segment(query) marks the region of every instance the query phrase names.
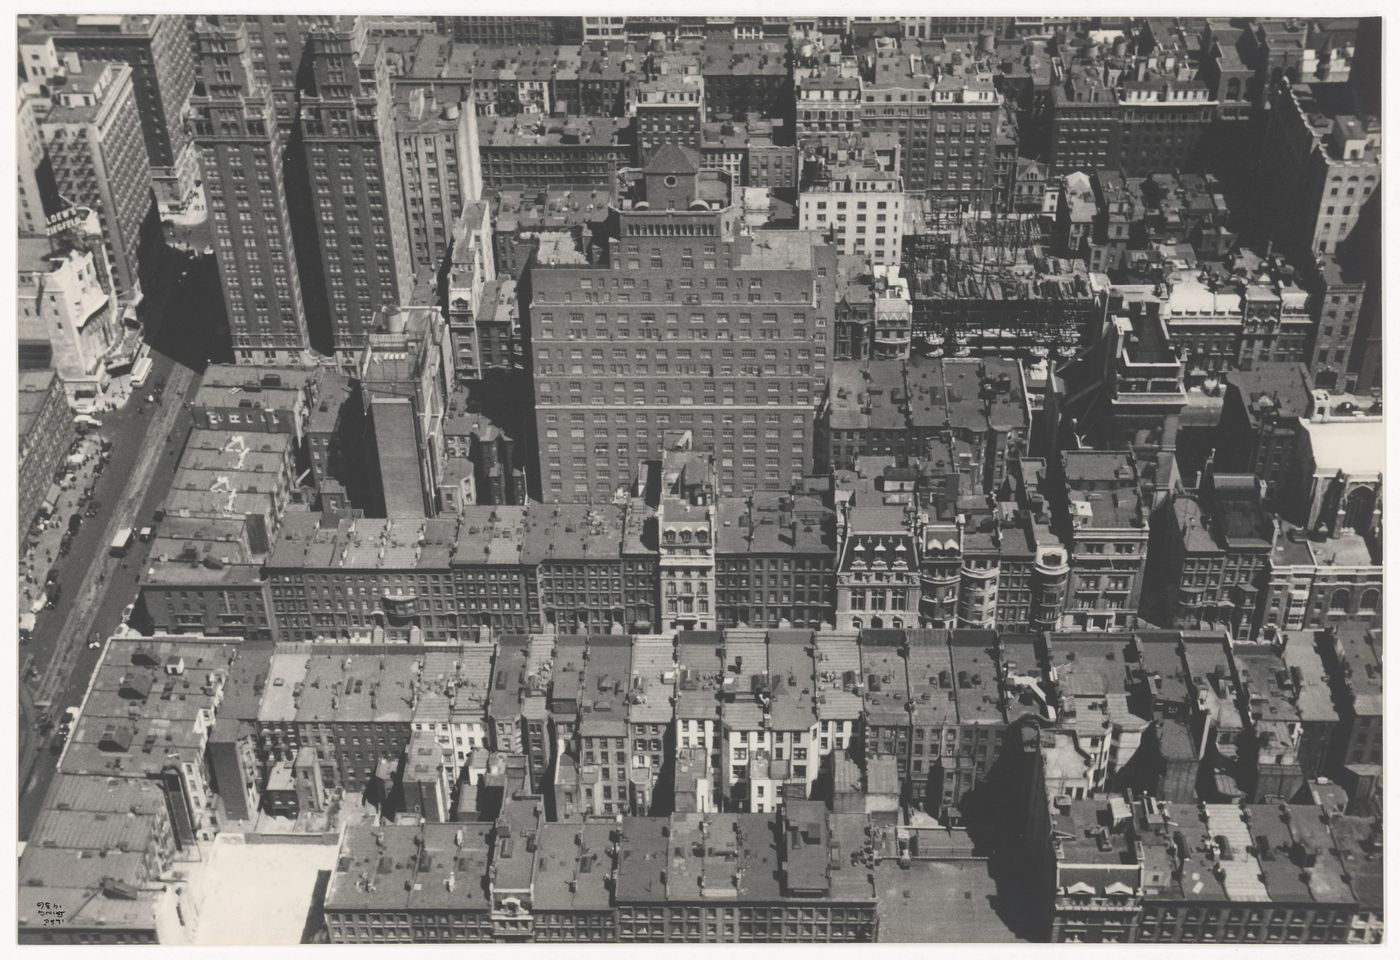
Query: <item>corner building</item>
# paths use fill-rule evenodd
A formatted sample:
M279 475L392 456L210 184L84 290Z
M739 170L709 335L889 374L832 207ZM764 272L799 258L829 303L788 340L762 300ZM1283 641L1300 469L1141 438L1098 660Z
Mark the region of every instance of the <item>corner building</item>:
M714 453L718 494L734 495L753 490L786 490L808 470L812 455L813 410L827 374L837 255L814 233L780 230L748 234L723 173L700 170L696 153L667 143L651 157L638 188L620 195L605 245L585 256L572 251L542 252L531 274L530 328L543 494L547 501L607 500L633 480L642 461L658 459L666 430L691 431L696 449Z

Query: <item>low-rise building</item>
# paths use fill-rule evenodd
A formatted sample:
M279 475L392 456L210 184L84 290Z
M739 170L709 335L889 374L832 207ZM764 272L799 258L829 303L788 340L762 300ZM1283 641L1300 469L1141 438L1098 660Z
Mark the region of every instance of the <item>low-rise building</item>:
M27 531L41 510L52 510L57 495L56 476L64 457L68 455L73 432L63 382L53 369L19 371L17 411L18 415L19 456L18 475L20 529Z
M834 835L859 846L863 817L850 814L825 814L819 804L809 803L796 814L677 814L668 819L623 818L615 897L620 942L729 942L733 943L870 942L876 938L873 876L862 865L828 857Z
M1071 551L1069 584L1061 627L1100 630L1133 626L1140 600L1149 529L1140 491L1137 463L1131 454L1080 450L1062 453L1059 472L1064 485L1058 495L1050 498L1056 532Z
M326 893L324 911L330 943L492 942L491 904L484 881L490 860L492 823L457 823L411 826L349 826L344 834Z
M1130 829L1131 815L1126 802L1120 799L1105 800L1073 799L1062 795L1045 799L1051 805L1049 835L1043 839L1050 846L1053 865L1053 907L1050 940L1057 943L1126 943L1134 941L1145 887L1144 866L1138 851L1138 844Z
M830 623L834 600L835 515L815 497L757 492L747 498L721 498L717 504L718 520L715 526L716 617L719 628L750 627L773 629L793 627L815 629Z

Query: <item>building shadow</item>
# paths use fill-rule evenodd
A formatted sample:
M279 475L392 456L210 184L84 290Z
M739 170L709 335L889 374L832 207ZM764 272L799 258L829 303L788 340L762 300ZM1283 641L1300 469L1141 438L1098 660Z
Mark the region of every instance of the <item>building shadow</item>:
M306 944L328 942L323 910L331 873L328 869L317 872L317 877L309 910L299 943Z

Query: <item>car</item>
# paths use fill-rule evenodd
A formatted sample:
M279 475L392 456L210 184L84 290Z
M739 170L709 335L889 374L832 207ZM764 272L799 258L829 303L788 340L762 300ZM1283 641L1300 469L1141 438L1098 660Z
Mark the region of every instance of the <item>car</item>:
M85 515L90 518L97 516L100 508L98 504L93 503L89 505L85 511Z
M87 649L99 649L102 645L102 641L98 634L94 632L87 643Z
M122 624L129 624L134 612L134 604L127 604L122 611L121 620Z
M46 580L46 584L58 584L60 576L59 572L56 568L49 571Z
M75 513L70 516L68 527L70 533L75 533L81 528L82 522L82 515Z

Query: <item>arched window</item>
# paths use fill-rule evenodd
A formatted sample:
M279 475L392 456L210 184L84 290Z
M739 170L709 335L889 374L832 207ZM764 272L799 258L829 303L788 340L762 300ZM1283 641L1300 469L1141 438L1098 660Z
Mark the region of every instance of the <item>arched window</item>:
M1343 588L1335 591L1332 595L1329 607L1329 613L1333 613L1346 612L1350 604L1350 590Z
M1368 533L1372 529L1375 500L1374 490L1363 486L1353 489L1347 497L1343 522L1344 529L1349 529L1362 533Z
M1377 589L1367 589L1361 596L1358 612L1362 614L1373 614L1377 611L1380 601L1380 591Z

